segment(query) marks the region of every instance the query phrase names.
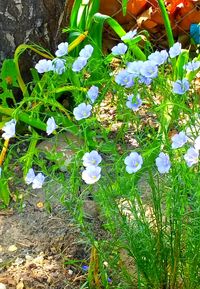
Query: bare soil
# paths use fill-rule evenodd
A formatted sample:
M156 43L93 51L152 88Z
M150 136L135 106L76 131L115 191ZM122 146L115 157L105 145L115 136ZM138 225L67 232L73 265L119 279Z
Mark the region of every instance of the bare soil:
M1 209L0 214L0 288L13 289L30 289L49 288L54 289L75 288L81 288L80 284L86 280L86 274L82 271L81 266L86 263L86 259L89 254L87 249L81 241L80 232L72 223L69 213L57 202L52 203L51 214L44 208L45 196L43 190L37 190L30 194L27 200L23 202L22 208L13 208L6 211ZM66 259L70 264L69 260L79 260L75 265L66 264Z

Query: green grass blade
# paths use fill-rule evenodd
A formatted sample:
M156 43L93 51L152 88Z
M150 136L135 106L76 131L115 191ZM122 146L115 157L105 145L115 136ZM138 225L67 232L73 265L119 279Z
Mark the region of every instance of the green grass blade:
M91 35L96 43L100 50L102 50L102 36L104 23L107 23L115 32L120 38L124 35L126 34L126 32L120 24L110 16L104 15L100 13L96 13L93 18L94 18L94 22L92 25L92 35ZM132 50L138 60L139 59L146 60L146 56L145 55L140 48L136 45L134 45L133 47L132 45Z
M127 12L127 8L128 0L122 0L122 8L123 16L125 16Z
M71 11L70 20L70 27L76 29L77 27L77 21L79 9L82 3L82 0L75 0Z
M179 55L177 60L176 62L174 74L174 78L175 80L180 79L182 79L185 73L184 65L188 62L189 56L189 51L187 50L183 50L180 55Z

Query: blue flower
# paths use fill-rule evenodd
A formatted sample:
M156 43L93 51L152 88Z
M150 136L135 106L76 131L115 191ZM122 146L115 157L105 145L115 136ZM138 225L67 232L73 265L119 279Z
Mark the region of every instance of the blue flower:
M58 45L58 49L55 53L55 54L57 57L61 57L68 54L68 44L67 42L63 42Z
M75 72L79 72L86 66L87 62L87 58L82 57L78 57L74 62L72 66L72 70Z
M47 135L50 135L55 129L56 131L57 126L53 117L50 117L47 121L47 125L46 129Z
M100 155L97 151L94 150L89 153L88 152L84 154L84 155L82 159L83 160L83 164L85 167L92 166L98 166L101 161L102 161L102 157Z
M195 139L194 146L195 150L199 151L200 149L200 135Z
M161 174L168 173L170 169L171 165L171 163L168 155L163 153L162 151L156 159L156 165L158 169L158 170Z
M98 96L99 92L99 88L96 86L91 86L89 90L87 92L86 98L87 97L92 101L90 102L94 103Z
M132 74L132 77L135 78L140 76L140 71L144 63L143 61L135 61L133 62L129 62L127 63L127 67L126 69L128 73Z
M83 272L84 271L88 271L89 267L90 266L84 265L82 267Z
M148 60L144 62L140 70L141 75L147 78L156 78L158 74L158 68L153 61Z
M80 51L79 56L88 60L91 56L93 52L94 48L93 49L92 45L88 44L89 45L85 45L85 47Z
M184 78L185 79L179 80L178 80L175 82L173 82L173 92L177 94L181 95L188 91L190 86L189 82L188 80Z
M115 46L111 49L112 53L112 54L117 56L118 55L124 55L126 53L128 46L123 43L119 43L119 44Z
M185 65L184 66L184 67L188 72L193 71L194 71L200 68L200 61L196 61L194 60L190 62L189 62Z
M45 178L45 177L42 173L38 173L35 177L32 183L32 188L34 189L38 189L42 188Z
M66 61L67 60L63 59L56 58L52 60L52 65L53 69L52 70L58 74L60 75L64 73L66 69L65 66Z
M141 75L140 77L139 75L139 79L138 82L141 83L142 83L148 86L149 85L150 85L153 79L151 78L146 77Z
M173 58L177 56L181 53L181 47L182 47L181 43L177 42L169 49L169 54L171 58Z
M82 178L85 182L87 184L93 184L95 183L100 179L101 175L101 168L97 166L88 166L82 173Z
M188 149L186 155L185 153L184 158L186 162L188 167L190 167L197 163L198 163L199 157L199 151L192 147Z
M157 65L161 65L165 63L167 61L168 55L168 54L166 50L161 50L163 51L158 52L160 51L157 51L153 53L148 56L148 59L153 62Z
M32 183L35 177L35 174L33 169L31 168L30 168L25 178L26 185L27 183L28 185Z
M126 103L126 106L134 111L137 111L142 104L142 101L139 94L136 95L136 96L132 94L130 95L128 95L128 99Z
M31 168L30 168L25 178L26 185L27 184L31 184L32 182L32 188L34 189L38 189L42 188L45 178L45 176L41 173L37 173L39 174L35 175L34 170Z
M131 30L125 34L125 35L121 37L121 40L124 40L122 41L127 40L131 40L137 33L137 29L133 29L135 30Z
M126 171L130 174L134 173L141 169L142 163L143 165L143 160L141 156L142 155L140 155L136 152L131 152L130 155L125 158L124 162L126 165Z
M82 120L80 119L88 118L91 114L92 106L88 104L88 106L86 103L82 103L80 104L76 107L74 108L73 113L75 117L76 120Z
M172 138L172 149L176 149L181 147L188 141L188 137L186 136L185 132L181 131L179 134L175 134Z
M39 60L39 61L35 66L35 67L38 72L39 73L43 73L48 72L53 70L52 62L51 60L41 59L43 60Z
M122 86L125 86L125 88L129 88L133 86L134 85L133 76L128 72L126 71L128 70L123 69L125 70L121 70L115 77L115 82Z

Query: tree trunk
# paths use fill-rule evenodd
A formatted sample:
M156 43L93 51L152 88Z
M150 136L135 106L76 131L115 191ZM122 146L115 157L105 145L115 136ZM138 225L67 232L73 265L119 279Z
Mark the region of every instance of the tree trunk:
M66 25L70 10L69 5L71 5L68 0L0 0L0 62L7 57L13 57L14 51L19 44L24 43L30 43L30 42L38 44L49 50L54 51L61 35L60 31L61 29L61 23L64 25ZM63 23L63 19L65 23Z

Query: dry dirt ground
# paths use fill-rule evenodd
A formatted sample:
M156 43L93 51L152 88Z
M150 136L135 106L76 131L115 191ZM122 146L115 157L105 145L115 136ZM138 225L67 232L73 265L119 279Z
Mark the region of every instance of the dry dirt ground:
M7 211L3 210L0 211L0 289L37 289L41 288L62 289L80 288L86 279L86 273L82 270L81 266L87 263L87 259L89 255L89 251L81 241L80 234L78 230L72 223L70 216L62 206L57 202L54 203L50 214L43 206L45 198L43 190L38 190L29 194L28 198L20 209L13 208ZM74 260L79 261L74 265L65 263L70 260Z

